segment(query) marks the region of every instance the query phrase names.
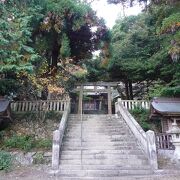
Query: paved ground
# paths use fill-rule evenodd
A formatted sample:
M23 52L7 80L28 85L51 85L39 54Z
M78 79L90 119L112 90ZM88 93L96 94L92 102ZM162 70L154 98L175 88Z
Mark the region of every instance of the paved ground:
M66 178L58 177L54 176L48 169L51 167L45 166L33 166L31 167L18 167L14 169L7 173L3 172L0 172L0 180L84 180L88 179L99 180L180 180L180 171L172 170L165 170L163 171L161 170L153 175L141 176L130 176L116 177L112 177L94 178L84 178L80 179L78 178Z

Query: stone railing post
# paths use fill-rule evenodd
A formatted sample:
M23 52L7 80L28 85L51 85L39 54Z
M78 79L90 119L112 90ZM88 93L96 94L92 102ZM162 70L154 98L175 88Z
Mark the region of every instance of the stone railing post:
M59 168L60 151L60 132L59 130L55 130L53 133L53 138L52 153L52 169L54 170L58 170Z
M157 157L156 146L155 135L154 131L150 130L146 132L148 147L149 156L149 160L151 165L154 170L158 169Z

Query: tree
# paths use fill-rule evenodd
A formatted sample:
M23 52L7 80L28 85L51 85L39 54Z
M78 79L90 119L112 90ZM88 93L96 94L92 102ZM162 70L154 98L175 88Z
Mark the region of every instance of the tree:
M5 1L0 3L0 74L4 78L0 80L1 88L1 94L14 90L18 88L8 88L13 86L16 87L17 83L15 82L17 78L20 74L29 73L33 73L34 68L34 64L40 60L40 57L32 47L31 45L32 41L31 39L32 29L31 24L34 20L36 16L42 16L38 11L40 10L39 7L35 6L33 8L25 9L25 1L22 2L22 4L18 4L19 1Z
M5 74L8 75L8 73L13 73L11 74L17 73L23 71L27 71L32 72L33 68L33 64L32 63L38 59L38 55L30 45L31 39L31 28L30 24L32 20L32 14L36 11L31 9L27 12L23 12L21 11L16 7L11 8L13 7L6 6L6 4L0 3L1 12L0 17L0 22L1 26L0 31L0 62L1 60L0 72Z
M154 81L159 79L158 83L160 83L163 88L161 91L161 95L178 96L180 91L179 88L180 83L179 80L179 53L180 55L179 46L179 25L180 17L178 11L178 7L172 5L166 6L161 3L157 5L152 3L147 11L138 16L127 17L124 19L118 20L112 31L112 38L113 56L110 62L109 66L112 77L116 77L124 81L126 85L127 98L132 98L131 86L131 82L146 81Z
M48 0L47 2L45 18L42 22L38 33L35 34L35 38L36 48L40 50L41 54L48 60L49 67L49 71L56 72L57 70L57 66L58 62L65 65L66 58L71 58L73 63L76 64L81 61L87 58L91 58L93 51L99 48L99 44L101 37L106 30L106 28L102 21L98 19L94 12L87 3L75 0L64 0L54 1ZM92 32L91 28L95 26L97 27L97 32Z
M101 40L107 30L104 22L102 19L98 19L95 13L91 8L88 3L77 0L56 0L58 1L50 0L6 0L0 2L0 19L1 23L0 34L1 39L0 40L0 72L3 78L3 86L11 78L20 85L23 92L27 90L30 95L32 91L34 92L38 89L42 90L46 86L49 84L53 84L56 86L64 86L70 78L80 78L80 75L84 76L86 69L79 67L80 62L92 57L92 52L95 50L100 48ZM97 31L92 31L92 27L96 27ZM80 72L75 73L75 69Z
M152 19L144 14L137 16L132 16L121 19L118 20L113 28L112 33L112 57L109 64L109 70L112 78L121 80L124 82L126 91L126 99L133 99L132 83L144 81L149 81L156 78L156 75L153 69L157 67L149 65L152 63L148 59L150 58L159 46L157 39L153 34L153 27L149 24Z

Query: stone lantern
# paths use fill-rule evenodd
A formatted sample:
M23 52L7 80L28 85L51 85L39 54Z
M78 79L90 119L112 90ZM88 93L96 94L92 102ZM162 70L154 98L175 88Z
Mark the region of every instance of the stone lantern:
M174 157L176 160L180 160L180 129L177 124L176 121L176 119L174 119L174 123L173 121L171 129L166 132L171 135L172 139L171 140L172 144L175 146Z

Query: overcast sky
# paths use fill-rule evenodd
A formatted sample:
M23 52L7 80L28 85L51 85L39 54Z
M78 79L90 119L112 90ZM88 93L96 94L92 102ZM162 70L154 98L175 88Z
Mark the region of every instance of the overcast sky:
M96 11L98 16L104 18L106 22L106 24L110 29L115 24L115 20L116 20L118 16L123 16L123 10L121 5L117 5L107 4L107 0L97 0L92 3L92 8ZM136 15L141 12L141 7L137 5L138 6L133 6L135 7L125 9L125 14L126 16L131 15Z

